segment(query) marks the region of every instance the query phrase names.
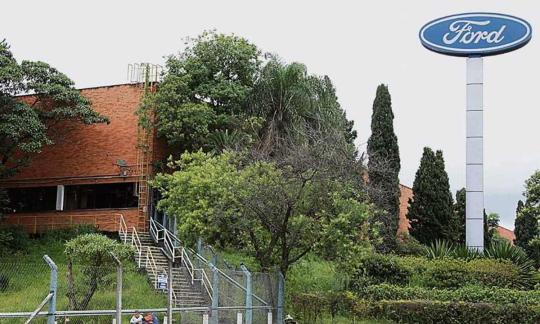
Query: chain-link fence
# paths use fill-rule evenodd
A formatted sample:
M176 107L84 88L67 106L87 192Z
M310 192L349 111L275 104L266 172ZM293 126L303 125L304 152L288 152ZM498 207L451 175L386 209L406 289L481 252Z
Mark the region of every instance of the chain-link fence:
M135 262L125 262L121 268L121 278L117 266L113 264L97 267L70 265L65 262L57 264L56 301L56 323L111 323L116 316L117 301L121 299L122 322L127 324L132 314L136 309L143 313L150 311L155 314L162 324L168 307L168 286L172 285L172 296L173 318L176 323L203 323L204 317L208 316L208 323L237 323L240 316L243 323L268 323L269 316L276 319L277 297L277 276L273 274L233 270L221 270L199 260L195 266L199 271L192 276L186 268L177 263L170 271L167 266L163 265L153 271L145 267L144 261L139 268ZM23 323L50 292L51 280L51 268L43 261L30 264L16 263L5 263L0 260L0 323ZM35 318L34 323L47 323L47 316L40 316ZM46 313L49 304L45 304L41 312Z

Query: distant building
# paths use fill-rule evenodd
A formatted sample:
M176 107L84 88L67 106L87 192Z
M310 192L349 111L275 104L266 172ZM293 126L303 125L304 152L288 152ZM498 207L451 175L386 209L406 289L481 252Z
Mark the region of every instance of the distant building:
M110 118L110 124L85 125L78 123L63 123L56 126L61 128L65 136L57 140L55 144L44 148L42 152L34 156L30 165L24 168L16 175L0 182L0 187L7 189L13 211L4 218L3 223L21 225L32 233L84 223L93 224L106 231L116 231L120 213L124 218L129 228L134 227L140 230L147 229L152 199L146 180L152 175L154 162L163 159L165 152L165 145L157 139L154 131L148 132L139 127L137 112L144 90L142 84L120 84L116 85L82 89L81 94L91 100L93 109ZM21 100L31 100L32 96L20 96Z
M400 184L400 210L399 221L398 234L404 233L409 234L410 223L407 217L409 203L409 199L413 197L413 192L411 188L404 185ZM507 240L514 245L515 235L513 231L499 225L496 229L498 234L503 238Z

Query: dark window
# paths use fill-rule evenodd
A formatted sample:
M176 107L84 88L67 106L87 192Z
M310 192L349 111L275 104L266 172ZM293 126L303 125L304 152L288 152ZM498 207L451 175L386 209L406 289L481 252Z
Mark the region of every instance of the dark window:
M12 212L26 212L47 211L56 210L56 198L57 186L53 187L22 188L11 188L7 190L9 199L9 207Z
M112 208L120 208L137 207L138 199L134 191L135 185L134 183L116 183L112 184L82 185L65 186L65 203L64 210L87 209Z

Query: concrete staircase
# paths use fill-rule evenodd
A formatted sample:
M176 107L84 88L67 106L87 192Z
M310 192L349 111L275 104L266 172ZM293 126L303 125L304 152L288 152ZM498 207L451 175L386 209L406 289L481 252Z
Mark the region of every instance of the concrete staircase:
M191 283L191 278L186 268L178 264L174 264L172 273L173 277L173 289L175 297L175 307L191 307L210 306L210 301L208 296L204 291L204 289L199 282ZM153 271L150 269L151 265L146 267L148 248L155 261L156 269L156 274L167 274L168 264L168 259L162 252L160 248L152 239L149 233L138 233L142 248L140 267L145 268L151 285L157 288L157 278L153 275ZM131 234L124 243L131 244ZM135 260L138 264L140 258L136 252Z

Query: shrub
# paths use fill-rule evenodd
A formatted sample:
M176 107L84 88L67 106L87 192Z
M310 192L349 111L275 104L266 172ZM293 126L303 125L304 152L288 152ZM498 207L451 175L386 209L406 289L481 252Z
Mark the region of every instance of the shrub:
M454 289L468 285L474 285L490 287L511 288L521 289L529 287L528 279L524 280L518 267L508 261L503 260L483 259L477 259L469 261L454 259L432 260L422 277L422 285L427 287L436 288L445 288Z
M362 299L371 300L430 300L450 302L476 302L500 304L540 305L540 291L523 291L505 288L490 288L475 286L468 286L453 290L447 289L433 289L421 287L410 287L412 286L403 287L395 285L383 284L366 287L357 293L357 296Z
M454 246L449 242L445 240L436 240L435 242L430 244L430 245L426 250L426 257L429 259L435 259L448 258L453 256L454 250Z
M396 256L377 254L371 254L362 258L353 276L352 281L353 288L358 289L368 284L384 283L383 282L398 284L408 284L411 275L411 271L400 263L400 258Z
M8 226L0 229L0 255L3 254L26 250L29 244L28 239L28 234L22 226Z
M81 224L67 228L58 229L47 231L42 234L42 238L46 240L66 242L80 235L87 234L97 233L98 231L97 227L92 224Z
M413 237L405 233L400 233L397 240L396 250L396 254L404 256L406 255L419 256L425 254L426 247Z
M538 323L540 320L540 308L537 306L527 306L511 304L503 305L480 303L448 302L428 301L382 301L365 303L359 300L353 310L359 317L385 319L401 323L506 323Z
M423 284L428 287L437 288L457 288L462 286L468 284L471 279L464 262L460 260L449 259L445 260L434 260L432 265L427 269L423 276Z
M483 256L482 253L475 249L472 249L463 244L462 244L455 247L452 254L452 257L465 260L468 261L480 258Z

